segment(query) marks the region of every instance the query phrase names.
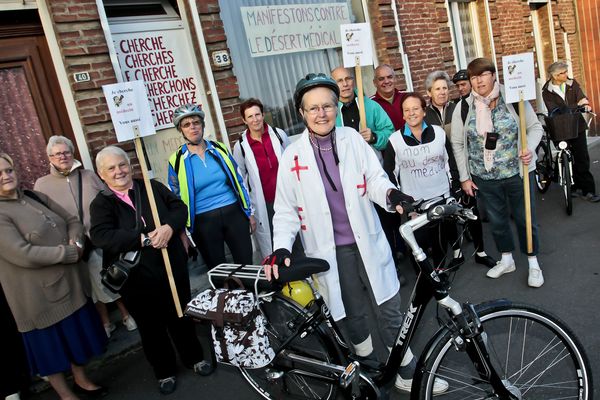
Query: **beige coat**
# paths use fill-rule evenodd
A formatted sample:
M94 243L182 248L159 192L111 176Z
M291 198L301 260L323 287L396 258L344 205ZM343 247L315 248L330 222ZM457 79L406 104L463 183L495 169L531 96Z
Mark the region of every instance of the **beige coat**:
M77 246L69 244L70 240L83 240L83 227L76 216L71 215L44 194L35 192L48 208L20 192L17 199L0 198L0 280L8 302L20 332L42 329L52 325L71 315L86 303L87 297L80 277L81 267L78 261Z

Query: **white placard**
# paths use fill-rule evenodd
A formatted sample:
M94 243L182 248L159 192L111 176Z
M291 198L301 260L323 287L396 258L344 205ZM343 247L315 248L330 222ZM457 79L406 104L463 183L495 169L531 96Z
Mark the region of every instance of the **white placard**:
M167 30L119 33L112 34L114 45L124 81L144 80L146 86L152 114L155 119L155 129L173 128L172 119L173 110L182 105L190 103L198 105L201 101L198 96L198 88L200 84L196 78L193 65L196 60L183 44L186 40L184 29L172 29Z
M355 24L349 24L341 25L340 27L342 42L343 61L344 67L352 67L356 66L356 57L360 57L359 65L373 65L372 49L371 32L369 23L357 23Z
M339 47L341 43L339 32L339 26L350 22L348 3L297 4L266 6L240 7L241 15L251 56L258 57Z
M138 126L140 136L149 136L155 134L154 124L150 108L145 86L143 81L135 81L106 85L102 87L105 96L117 137L118 142L130 140L135 137L134 130L134 126Z
M531 100L536 98L535 70L533 53L520 53L522 54L511 55L502 57L503 63L503 72L505 92L505 103L514 103L519 102L521 92L524 100Z

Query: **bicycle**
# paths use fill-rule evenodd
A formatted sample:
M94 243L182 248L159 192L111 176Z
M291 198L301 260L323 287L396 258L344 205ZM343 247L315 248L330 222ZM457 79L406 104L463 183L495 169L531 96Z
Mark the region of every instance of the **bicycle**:
M438 377L447 381L450 387L444 393L436 395L436 399L592 399L592 376L588 359L580 343L569 327L558 318L536 307L503 299L475 305L467 303L462 305L450 297L448 271L434 269L430 260L415 240L413 231L446 218L454 218L463 222L475 218L472 212L458 204L438 204L431 202L418 205L417 210L421 214L401 225L400 232L417 260L419 273L395 343L385 364L366 362L353 354L331 316L323 298L310 277L329 268L324 260L310 259L279 270L280 277L277 282L266 282L262 266L222 264L208 272L212 286L233 275L257 291L260 310L267 318L269 335L277 357L266 367L259 369L239 369L245 378L264 399L335 399L338 391L350 399L377 399L382 397L382 389L392 381L410 344L428 303L433 299L447 312L445 318L439 317L440 327L428 342L418 362L412 385L411 399L432 399L434 381ZM287 281L307 280L315 298L304 307L284 296L280 291Z
M594 116L596 115L590 111L586 111L583 106L559 108L554 110L547 116L541 112L537 114L541 121L544 128L544 134L536 150L538 158L536 164L535 176L537 189L541 193L545 193L549 188L552 181L557 181L561 186L567 214L572 215L573 209L572 186L574 184L573 177L573 157L568 144L567 140L573 139L577 137L578 131L579 116L587 112ZM555 126L559 120L568 119L572 129L564 130L556 129ZM558 149L556 157L553 156L552 147L552 141Z

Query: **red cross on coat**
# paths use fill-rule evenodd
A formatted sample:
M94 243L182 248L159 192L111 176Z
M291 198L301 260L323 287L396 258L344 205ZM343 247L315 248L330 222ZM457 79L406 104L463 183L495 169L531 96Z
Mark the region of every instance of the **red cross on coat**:
M366 177L363 173L363 184L361 184L357 185L357 189L363 189L363 191L361 195L361 197L365 196L365 195L367 191L367 186Z
M308 170L308 166L300 166L298 160L298 156L296 155L295 154L294 159L295 166L291 168L291 171L296 173L298 181L300 181L300 171L303 170Z

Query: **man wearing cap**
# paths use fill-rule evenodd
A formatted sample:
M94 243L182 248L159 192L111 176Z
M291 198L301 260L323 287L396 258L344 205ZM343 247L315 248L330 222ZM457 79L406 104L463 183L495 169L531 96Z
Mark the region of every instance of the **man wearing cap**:
M395 88L395 71L389 64L381 64L375 69L373 83L376 88L376 94L370 97L381 106L387 114L394 125L394 130L398 130L402 128L405 122L403 116L402 107L402 103L405 93Z
M339 89L335 80L323 74L309 74L298 82L294 96L294 103L306 126L300 138L289 146L282 156L278 173L273 224L273 253L266 261L265 269L268 279L278 278L279 268L292 267L290 253L295 237L299 232L307 256L327 260L331 269L316 276L319 289L336 321L344 319L347 335L354 346L355 354L361 357L374 358L370 327L375 320L386 347L392 348L401 323L399 283L390 249L373 205L375 202L390 212L404 212L403 207L413 200L396 189L383 170L375 154L361 135L351 127L336 127ZM404 390L410 390L413 369L404 379L399 376L395 384ZM414 359L411 352L404 364L412 366Z

